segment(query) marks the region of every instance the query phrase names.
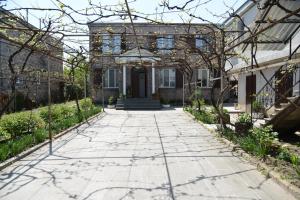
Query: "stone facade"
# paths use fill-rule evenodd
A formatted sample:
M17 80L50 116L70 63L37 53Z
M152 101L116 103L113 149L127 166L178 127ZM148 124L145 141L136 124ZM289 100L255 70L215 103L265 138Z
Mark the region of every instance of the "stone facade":
M199 78L199 69L205 69L205 65L199 55L191 50L194 48L205 48L201 46L195 40L200 35L210 36L211 42L217 44L216 40L211 35L207 24L161 24L135 23L134 26L136 33L135 37L131 24L127 23L89 23L90 37L90 57L92 65L90 84L93 98L96 102L101 102L103 96L105 101L111 96L117 97L121 94L126 94L127 98L156 98L167 101L173 101L182 102L183 96L183 71L188 69L183 62L187 61L190 68L190 78L185 77L185 99L187 100L190 95L186 83L191 82L191 88L195 88L195 85L201 86L202 93L205 99L210 100L211 84L209 80L209 76L213 76L213 72L205 72L204 79ZM138 46L161 60L153 63L146 63L148 62L134 63L130 62L121 64L116 62L116 57L120 57L127 52L136 50L138 53ZM110 69L116 69L115 75L111 75L117 83L113 83L114 87L101 87L107 80L109 75L106 71ZM124 89L124 77L126 80L126 92ZM107 51L109 44L112 51ZM126 71L126 77L123 73L125 67ZM156 81L152 81L154 75ZM115 45L119 47L114 49ZM165 81L166 77L169 80Z
M63 43L56 38L46 35L45 38L45 45L49 43L48 47L51 54L47 55L37 50L30 56L27 63L22 73L22 66L29 52L28 48L23 49L22 51L15 56L12 62L17 77L16 84L16 93L26 101L35 104L43 104L47 102L48 84L48 64L51 71L51 85L52 99L55 103L61 101L63 97ZM9 57L20 48L20 40L14 38L23 37L26 39L26 32L21 30L12 30L0 33L0 86L1 96L11 96L11 83L12 74L9 68ZM37 28L18 18L14 26L19 27L37 29ZM11 15L14 20L17 17L0 9L0 17ZM16 103L19 103L18 108L22 109L21 101ZM41 43L39 48L46 48Z

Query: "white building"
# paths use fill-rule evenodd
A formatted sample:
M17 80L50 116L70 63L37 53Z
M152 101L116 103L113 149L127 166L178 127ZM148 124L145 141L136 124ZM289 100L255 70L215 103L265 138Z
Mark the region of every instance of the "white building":
M236 45L232 52L238 54L230 59L226 64L227 69L232 68L229 74L238 80L238 104L240 109L244 111L250 112L251 108L251 102L256 100L262 103L269 114L275 111L275 107L288 100L284 97L299 97L300 83L299 85L300 73L299 67L300 59L299 47L300 41L300 19L299 15L300 1L296 0L292 1L282 0L278 1L284 8L276 5L272 6L265 6L268 0L262 0L255 3L252 1L247 1L236 11L237 17L232 17L226 20L224 24L227 30L234 30L241 31L233 33L231 31L228 39L235 42L229 42L228 47ZM247 40L250 36L257 35L256 41L253 50L255 54L254 58L251 63L251 40ZM293 15L293 12L298 13L298 15ZM238 46L238 42L244 42ZM267 79L272 85L272 87L266 80ZM275 23L276 21L281 23Z

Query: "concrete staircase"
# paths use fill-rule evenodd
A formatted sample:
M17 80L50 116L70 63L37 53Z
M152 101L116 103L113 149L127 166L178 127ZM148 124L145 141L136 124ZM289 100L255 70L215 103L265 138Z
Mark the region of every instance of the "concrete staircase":
M275 113L271 114L269 118L265 118L266 123L264 124L267 125L273 125L274 130L275 130L281 133L292 133L297 131L300 130L300 96L296 96L298 97L290 97L287 99L291 102L285 103L281 103L279 108L275 108Z
M117 102L116 106L116 110L157 110L161 109L161 105L159 100L155 100L148 98L129 98L127 99L118 99Z

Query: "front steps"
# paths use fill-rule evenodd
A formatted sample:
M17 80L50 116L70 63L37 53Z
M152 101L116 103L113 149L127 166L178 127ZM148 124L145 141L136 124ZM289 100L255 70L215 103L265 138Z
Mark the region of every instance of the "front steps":
M265 125L272 125L274 129L275 130L281 133L292 133L297 131L300 130L300 96L296 96L298 97L289 97L288 100L292 102L285 103L281 103L279 108L276 108L274 113L269 116L271 117L265 119L266 122Z
M148 98L129 98L127 99L118 99L117 102L116 106L116 110L157 110L161 109L161 105L159 100L155 100Z

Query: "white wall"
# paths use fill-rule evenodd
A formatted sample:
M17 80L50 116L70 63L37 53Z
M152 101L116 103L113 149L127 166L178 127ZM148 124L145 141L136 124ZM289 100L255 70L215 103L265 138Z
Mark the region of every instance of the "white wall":
M251 73L242 73L244 74L239 74L238 79L238 103L241 109L241 110L245 111L246 109L246 77L251 75ZM267 83L259 71L257 71L252 74L256 75L256 93L258 93L265 85ZM275 68L266 69L262 70L262 71L267 79L268 80L271 78L278 69L280 67L273 67ZM273 94L272 98L274 102L275 100L275 96ZM274 92L273 90L272 92Z

